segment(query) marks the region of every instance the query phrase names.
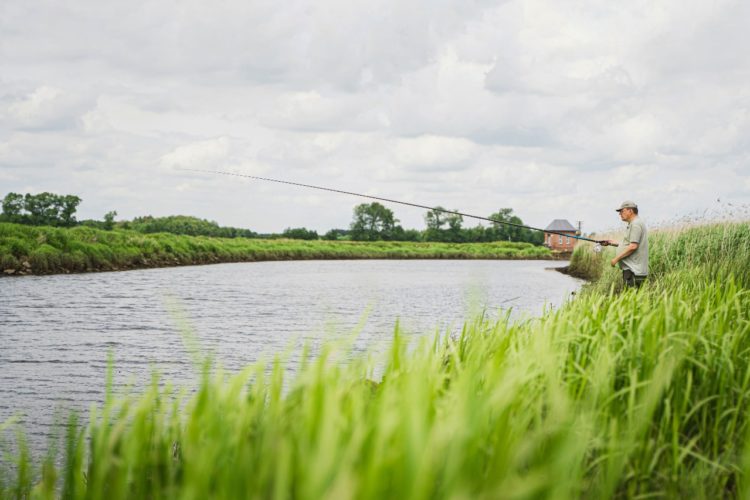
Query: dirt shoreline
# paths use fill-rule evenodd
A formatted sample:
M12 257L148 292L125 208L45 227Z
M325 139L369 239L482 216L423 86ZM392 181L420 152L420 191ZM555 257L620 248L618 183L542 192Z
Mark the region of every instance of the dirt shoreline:
M554 255L543 257L481 257L466 255L446 255L406 257L402 255L397 257L379 256L363 256L359 257L349 255L339 258L332 256L306 258L302 257L286 258L282 257L276 258L267 256L257 259L225 259L198 260L187 262L182 262L176 259L172 261L147 261L137 265L121 266L103 266L96 268L89 268L85 270L76 270L64 268L40 272L35 270L28 261L23 261L18 268L0 270L0 278L5 277L9 278L27 276L38 276L68 274L82 274L108 272L120 272L149 269L235 263L269 262L288 261L329 261L352 260L545 260L549 261L564 260Z

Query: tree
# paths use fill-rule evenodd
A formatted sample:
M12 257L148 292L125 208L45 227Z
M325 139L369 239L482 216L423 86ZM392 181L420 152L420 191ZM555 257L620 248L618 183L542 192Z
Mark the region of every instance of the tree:
M53 195L47 192L45 192L35 195L27 193L24 197L24 209L28 214L30 224L35 225L52 225L57 218L57 208L53 205L54 200Z
M501 208L498 212L491 214L488 218L498 221L506 222L502 223L493 222L491 227L487 229L489 238L495 241L499 240L512 241L520 241L521 229L506 223L517 224L522 224L522 220L513 214L513 208Z
M304 240L316 240L320 238L317 232L313 230L309 230L303 227L301 228L288 228L283 231L282 236L286 238Z
M465 241L461 229L463 222L463 216L453 213L447 213L443 207L438 206L426 213L424 218L427 228L424 235L426 241L457 242ZM442 228L447 225L447 229Z
M394 233L398 221L394 216L394 212L377 202L367 204L361 204L354 207L353 220L350 227L350 235L353 240L365 241L388 240L393 239Z
M57 198L58 215L62 226L74 226L77 222L74 215L77 210L77 207L82 201L80 197L73 195L65 195Z
M487 241L487 236L486 229L480 224L474 227L466 228L462 229L462 237L464 242L483 242Z
M428 211L425 215L424 219L428 230L440 230L446 222L444 208L440 206Z
M63 196L47 192L36 194L28 193L24 195L16 193L8 193L2 201L2 219L11 222L34 225L72 226L77 223L74 215L81 200L78 196L70 195Z
M404 229L400 226L396 226L394 230L394 240L403 241L409 241L416 242L422 240L422 234L419 230L413 229Z
M24 197L20 194L11 192L6 195L2 202L2 209L3 219L9 222L21 222L22 217L22 213L24 209Z
M517 216L513 214L512 208L502 208L497 212L490 215L489 218L500 221L506 222L511 224L493 223L491 227L486 229L488 240L493 241L499 240L525 242L532 243L538 245L542 244L544 236L542 232L533 230L518 226L524 224L522 220Z
M117 215L117 211L110 211L105 214L104 218L103 229L108 230L112 230L114 227L114 219Z
M456 214L447 214L446 219L448 226L448 241L453 242L462 242L464 239L462 234L462 230L463 216Z
M345 240L349 239L349 230L341 229L332 229L324 234L323 239L331 241L340 240Z
M258 237L257 233L247 229L219 226L217 222L200 219L195 217L178 215L178 216L157 217L149 216L135 217L129 225L134 230L144 233L152 233L163 232L175 234L183 234L197 236L205 236L234 238L238 237L253 238Z

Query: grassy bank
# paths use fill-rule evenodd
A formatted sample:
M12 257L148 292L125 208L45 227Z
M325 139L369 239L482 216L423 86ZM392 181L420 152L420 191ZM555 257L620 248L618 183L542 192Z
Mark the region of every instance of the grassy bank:
M749 285L750 271L746 263L750 261L750 248L747 243L750 239L750 226L746 223L723 223L714 225L689 226L653 232L649 237L650 264L649 269L650 277L659 282L666 276L682 272L694 273L697 279L708 279L731 275L739 277L745 286ZM595 282L594 289L602 294L612 288L618 289L621 282L621 272L619 267L612 268L609 263L617 251L612 247L604 247L602 252L594 253L592 244L580 243L572 254L568 268L572 275Z
M220 238L176 235L164 233L147 234L126 230L105 231L86 227L63 228L37 227L6 223L0 223L0 273L7 270L6 274L45 274L71 272L104 271L180 265L278 260L344 259L538 259L553 258L548 249L526 243L502 242L463 244L395 242L360 242L281 240L264 240L240 238Z
M26 454L5 462L0 495L78 498L555 498L747 498L750 488L750 227L747 223L689 229L671 234L652 235L652 278L640 289L613 293L615 277L602 256L599 282L559 309L523 323L477 319L467 323L459 339L437 336L408 346L396 331L390 351L383 361L355 355L345 364L336 361L349 354L340 346L328 345L319 356L304 363L293 379L284 380L283 360L272 363L270 371L260 363L232 376L207 371L198 393L181 398L155 384L138 395L110 397L85 427L71 421L63 447L65 467L55 467L51 458L34 473ZM371 381L376 363L385 363L383 376Z

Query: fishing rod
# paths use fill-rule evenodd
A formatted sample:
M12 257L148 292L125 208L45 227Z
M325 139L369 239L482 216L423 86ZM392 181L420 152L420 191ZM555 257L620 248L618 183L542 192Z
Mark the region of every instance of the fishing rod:
M458 211L432 207L425 205L358 193L337 189L300 183L289 181L232 172L174 167L178 170L232 176L301 187L371 199L435 211L475 219L521 228L544 232L552 234L574 238L580 240L592 242L603 246L612 245L606 240L597 240L576 235L543 229L521 224L464 213Z

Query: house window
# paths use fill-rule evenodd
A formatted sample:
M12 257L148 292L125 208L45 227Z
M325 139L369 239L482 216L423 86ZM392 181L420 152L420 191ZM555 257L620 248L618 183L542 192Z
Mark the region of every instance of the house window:
M566 244L569 245L570 245L570 238L568 235L566 238Z
M563 243L563 237L561 234L559 237L559 244L562 245Z

